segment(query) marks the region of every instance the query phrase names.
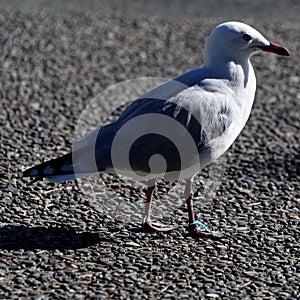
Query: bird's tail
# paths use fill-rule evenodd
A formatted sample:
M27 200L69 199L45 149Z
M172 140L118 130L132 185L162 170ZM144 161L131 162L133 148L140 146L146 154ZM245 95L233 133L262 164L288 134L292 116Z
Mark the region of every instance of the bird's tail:
M20 174L20 177L35 177L35 181L41 180L46 178L52 181L59 182L75 179L78 176L75 176L73 164L72 159L72 152L62 156L55 159L50 160L37 165L26 170Z

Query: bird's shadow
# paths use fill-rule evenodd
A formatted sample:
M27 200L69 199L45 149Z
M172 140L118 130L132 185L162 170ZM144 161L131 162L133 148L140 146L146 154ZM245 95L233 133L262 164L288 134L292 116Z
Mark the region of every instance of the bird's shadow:
M40 227L30 227L22 225L7 225L0 228L0 249L11 250L34 250L38 249L49 250L56 250L54 249L63 250L85 248L97 244L99 241L99 233L85 232L78 233L74 228L68 226L46 227L38 226Z

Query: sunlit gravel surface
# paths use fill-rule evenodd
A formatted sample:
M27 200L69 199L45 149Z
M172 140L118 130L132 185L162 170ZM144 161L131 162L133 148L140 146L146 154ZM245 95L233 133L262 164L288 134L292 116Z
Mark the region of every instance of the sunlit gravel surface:
M124 80L146 77L173 78L181 73L201 65L204 39L214 26L224 20L199 18L175 18L168 20L161 17L142 16L138 17L91 13L58 14L34 11L21 12L2 9L0 13L1 66L0 143L0 299L7 299L215 299L299 299L300 265L299 227L300 175L299 141L300 81L300 23L269 22L260 18L249 22L272 40L286 46L293 53L290 58L266 54L259 55L253 58L258 84L255 104L250 119L241 135L227 154L225 171L217 191L207 200L202 194L207 171L195 181L196 200L195 207L198 218L212 228L223 232L224 238L218 241L191 238L183 225L187 223L187 211L182 203L170 203L171 218L181 226L170 234L136 232L133 228L140 226L144 202L143 187L109 176L102 178L107 186L95 203L75 182L56 184L45 181L28 186L29 181L19 179L18 174L27 167L67 152L72 143L77 122L88 102L105 89ZM122 200L119 204L139 203L139 207L127 219L112 213L105 213L101 199L109 207L110 198ZM160 183L155 202L177 193L171 185ZM108 116L104 113L115 107L114 99L106 99L99 115L100 124Z

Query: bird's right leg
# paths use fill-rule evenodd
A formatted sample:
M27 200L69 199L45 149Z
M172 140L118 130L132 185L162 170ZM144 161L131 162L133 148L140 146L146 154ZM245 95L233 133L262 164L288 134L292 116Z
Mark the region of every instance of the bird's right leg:
M193 202L192 195L193 197L192 188L192 179L190 179L186 181L185 190L184 194L188 210L188 220L189 218L188 225L188 229L190 233L194 236L202 237L203 236L218 238L222 235L218 232L213 231L209 230L205 224L197 220L195 220L195 216L193 208Z

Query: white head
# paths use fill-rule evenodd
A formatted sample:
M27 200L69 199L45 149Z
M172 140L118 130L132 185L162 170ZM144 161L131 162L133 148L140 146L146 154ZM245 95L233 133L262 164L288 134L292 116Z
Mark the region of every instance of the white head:
M285 48L277 44L271 43L261 34L256 30L250 26L240 22L234 22L232 21L221 24L214 29L206 40L204 51L204 55L205 65L218 64L225 61L233 61L237 63L241 63L247 61L254 54L262 51L274 53L279 55L290 56L289 51Z

